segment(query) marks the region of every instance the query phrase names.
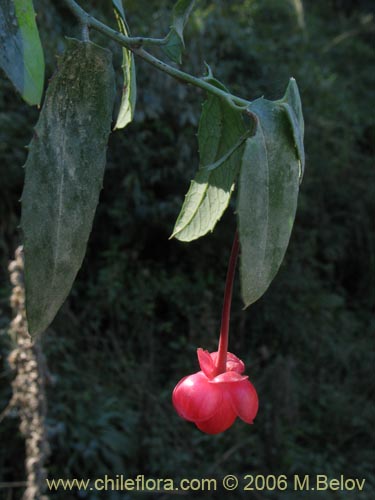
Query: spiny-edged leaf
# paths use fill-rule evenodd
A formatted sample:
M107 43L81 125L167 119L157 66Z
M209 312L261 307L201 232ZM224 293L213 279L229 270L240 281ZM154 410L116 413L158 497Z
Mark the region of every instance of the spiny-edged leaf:
M136 75L134 57L131 51L124 47L122 49L123 59L122 63L123 75L123 89L120 107L114 130L123 128L133 120L136 102ZM121 0L112 0L116 17L120 32L127 36L129 35L129 30L126 21L123 5Z
M235 181L238 174L244 144L240 140L246 131L241 112L234 109L223 99L211 94L203 106L199 125L198 136L200 159L200 167L195 177L192 181L174 228L172 236L182 241L191 241L200 237L213 229L227 207L235 185ZM237 143L237 150L231 152L218 167L211 170L208 167L224 157ZM225 90L225 89L218 81L213 80L210 82Z
M170 31L167 38L167 43L161 47L166 55L174 62L181 64L181 56L185 46L184 43L183 33L184 29L195 3L195 0L178 0L173 9L173 19Z
M21 95L26 102L31 105L39 105L42 97L44 80L44 59L43 52L35 19L35 15L32 0L2 0L0 3L0 39L1 43L0 56L0 65Z
M293 138L300 162L300 179L302 182L305 166L305 156L303 138L304 140L304 120L302 112L302 107L301 100L297 84L294 78L291 78L287 88L285 94L281 100L276 102L280 103L287 115L292 129Z
M295 216L299 186L299 163L293 141L290 140L290 126L287 116L280 105L262 98L255 101L250 105L250 110L258 116L258 124L255 136L247 139L242 159L239 180L239 191L237 205L240 243L241 247L240 274L242 297L246 308L262 296L275 276L283 259L290 237Z
M25 185L22 197L22 214L21 225L24 236L26 303L29 332L36 335L47 328L67 296L83 260L102 184L106 158L106 149L111 122L115 88L114 75L110 52L92 43L69 40L68 48L59 62L59 66L50 83L30 147L26 165Z

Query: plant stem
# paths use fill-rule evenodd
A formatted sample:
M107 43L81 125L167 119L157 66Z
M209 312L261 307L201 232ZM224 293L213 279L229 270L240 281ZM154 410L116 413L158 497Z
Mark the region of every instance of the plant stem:
M101 22L83 9L73 0L64 0L68 7L80 22L100 32L128 48L135 47L140 47L145 44L156 45L163 45L167 43L167 37L161 39L142 37L131 37L124 35Z
M236 266L239 250L239 244L238 231L236 230L233 243L227 272L222 313L221 326L218 350L218 356L216 362L216 376L226 371L226 366L229 334L230 312L234 279Z
M239 105L248 106L250 102L236 96L231 95L227 92L220 89L214 85L201 78L198 78L193 76L167 64L153 56L142 48L137 49L131 49L134 53L145 60L158 69L183 82L194 85L220 97L227 99L227 100ZM236 105L236 109L238 109Z
M144 50L143 46L147 44L161 46L167 44L167 37L160 39L137 37L128 37L113 29L96 19L85 11L73 0L64 0L67 5L80 22L100 32L115 41L122 46L127 48L153 66L180 81L203 89L213 94L226 99L229 104L233 104L233 107L242 106L247 107L251 102L233 95L215 86L204 79L193 76L165 63Z
M141 48L139 49L131 49L132 52L146 61L156 68L157 68L180 81L193 85L227 100L229 104L234 102L234 107L238 109L236 105L248 106L250 102L246 100L228 93L203 79L204 78L198 78L185 72L171 66L153 56L148 52Z

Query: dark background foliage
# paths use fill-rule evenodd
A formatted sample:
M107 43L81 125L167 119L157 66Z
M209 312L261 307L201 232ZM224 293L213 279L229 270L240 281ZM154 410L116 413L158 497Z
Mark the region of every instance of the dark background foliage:
M203 92L177 83L138 60L138 102L135 120L126 130L114 133L110 140L105 181L85 261L67 302L44 337L43 346L52 378L48 387L49 477L99 477L105 474L156 477L221 477L226 474L305 474L367 478L364 494L321 492L319 498L374 499L374 317L374 205L375 197L374 144L374 86L373 20L368 0L250 0L227 2L217 0L199 2L187 29L184 68L199 75L204 73L204 60L233 92L251 100L262 95L272 99L282 96L290 76L297 78L303 101L306 129L307 166L294 229L284 264L266 295L244 313L236 284L232 316L230 350L243 358L260 398L260 411L252 428L239 421L223 435L206 436L176 415L171 404L171 391L181 377L197 370L196 348L216 349L226 266L235 225L234 204L212 234L188 245L168 239L189 183L197 166L196 133ZM20 240L18 226L26 149L38 111L26 107L3 77L0 86L0 281L0 412L11 396L10 382L13 377L6 360L11 344L6 332L10 318L7 264ZM47 63L47 77L52 75L56 54L64 49L64 35L79 36L76 23L61 1L35 0ZM158 35L167 32L172 1L129 0L125 2L132 33ZM24 449L16 413L1 422L0 482L23 480ZM314 498L314 493L246 492L246 498ZM112 24L110 2L81 2L93 13ZM110 42L119 68L120 49ZM59 493L52 498L74 498L73 493ZM102 37L92 34L97 42L109 45ZM113 493L109 498L135 498ZM9 498L19 498L20 491L15 489Z

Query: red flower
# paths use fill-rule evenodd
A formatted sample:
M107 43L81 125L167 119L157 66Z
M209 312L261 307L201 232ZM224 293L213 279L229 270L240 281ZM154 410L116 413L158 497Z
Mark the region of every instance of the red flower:
M173 404L178 414L186 420L194 422L201 431L210 434L215 434L225 431L233 424L237 416L247 423L252 424L258 410L258 398L255 388L243 373L245 368L243 362L233 354L228 352L226 359L226 372L217 375L217 363L218 352L210 353L200 348L197 351L198 359L201 371L185 377L176 385L172 395Z

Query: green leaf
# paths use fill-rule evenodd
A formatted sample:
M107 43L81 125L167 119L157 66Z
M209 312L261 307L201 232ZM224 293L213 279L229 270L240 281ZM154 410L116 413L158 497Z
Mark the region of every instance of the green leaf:
M0 65L21 95L26 102L31 105L39 105L42 97L44 81L44 59L43 52L35 19L35 15L32 0L3 0L0 4L0 38L1 42L0 59Z
M35 334L42 332L48 327L68 294L83 260L102 184L106 158L107 141L110 130L115 89L114 76L110 52L89 42L69 40L68 48L59 62L58 68L50 83L30 147L26 165L25 185L22 197L22 214L21 225L24 237L26 304L27 316L30 333Z
M238 174L244 145L242 139L246 131L245 125L240 111L235 110L222 98L217 97L211 94L203 106L198 133L198 137L200 156L200 168L191 184L180 213L178 217L171 237L175 237L181 241L191 241L200 237L213 229L227 207L235 185L235 181ZM227 90L218 82L214 80L210 82L225 90ZM220 165L212 167L219 160ZM237 146L236 150L232 149Z
M167 43L161 47L162 49L167 56L174 62L181 64L182 62L182 52L184 48L184 45L176 31L172 27L167 37Z
M183 35L184 29L195 3L195 0L179 0L175 5L173 9L173 19L170 31L167 38L167 43L161 47L163 50L170 59L175 62L181 64L182 61L181 56L185 47Z
M267 289L275 276L283 259L290 238L296 211L299 186L299 162L293 142L290 137L290 123L281 105L261 98L250 104L250 111L258 116L258 124L255 136L247 139L242 159L239 181L239 191L237 205L240 243L241 247L240 274L242 298L246 308L261 297Z
M291 78L290 80L285 94L281 100L275 102L279 103L286 113L290 123L294 142L300 162L300 179L302 182L305 166L305 156L303 140L304 138L304 120L302 112L302 107L301 100L297 84L294 78Z
M201 167L202 171L203 170L211 171L216 169L222 165L226 160L228 160L233 153L238 150L238 149L245 141L251 135L251 131L250 130L245 132L231 148L220 158L213 163Z
M123 74L123 89L120 107L114 130L126 127L133 119L135 110L137 89L136 84L136 75L134 57L132 52L124 47L122 48L123 60L122 64ZM116 17L120 32L129 37L129 30L126 21L123 5L121 0L112 0Z
M123 4L122 0L112 0L112 4L113 4L115 10L118 11L118 12L123 20L126 22L125 19L125 14L123 6Z

